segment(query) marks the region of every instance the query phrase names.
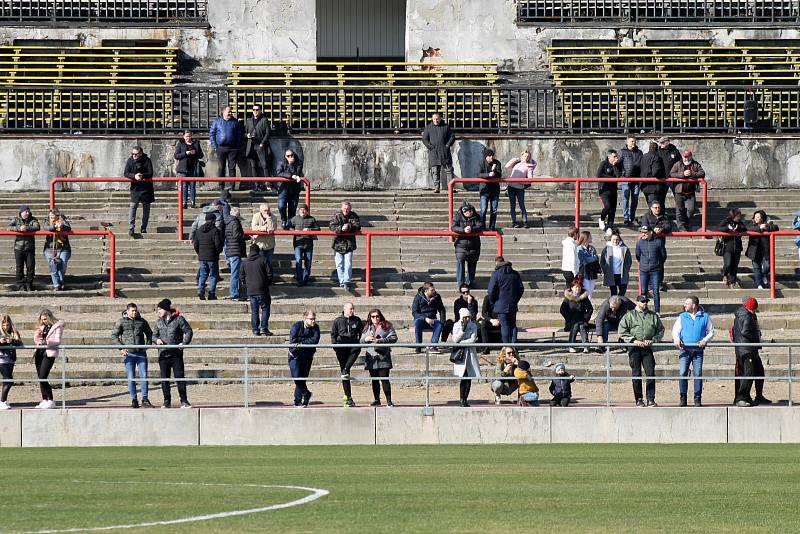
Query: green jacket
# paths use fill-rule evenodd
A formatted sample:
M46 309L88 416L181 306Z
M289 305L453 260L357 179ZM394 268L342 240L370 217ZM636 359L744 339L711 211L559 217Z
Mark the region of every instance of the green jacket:
M625 314L620 321L618 329L619 337L622 341L629 343L635 341L651 340L658 343L662 340L665 330L662 322L658 314L648 309L644 313L634 309Z
M140 316L135 319L130 319L124 311L123 316L117 321L112 331L112 342L122 345L148 345L152 343L152 330L147 321ZM137 353L146 349L136 349Z

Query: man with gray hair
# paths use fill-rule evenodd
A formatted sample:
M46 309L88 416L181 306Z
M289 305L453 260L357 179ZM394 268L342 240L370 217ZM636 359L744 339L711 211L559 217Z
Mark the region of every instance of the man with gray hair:
M224 230L225 232L225 255L231 274L230 279L229 296L225 300L247 300L240 292L240 274L242 258L246 257L246 242L240 218L240 211L238 207L231 207L229 216L225 220Z
M619 323L624 315L635 308L635 304L626 297L618 295L613 295L603 301L598 309L595 319L597 343L608 343L609 336L610 332L618 331Z
M209 141L218 161L218 177L228 176L236 177L236 166L244 140L245 134L244 128L237 118L233 115L231 106L225 106L219 116L214 119L209 131ZM225 190L225 182L219 182L219 191Z

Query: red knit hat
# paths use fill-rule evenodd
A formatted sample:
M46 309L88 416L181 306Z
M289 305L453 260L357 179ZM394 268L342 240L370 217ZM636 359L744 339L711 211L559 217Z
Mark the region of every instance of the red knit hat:
M755 298L751 297L749 297L744 301L743 305L745 309L752 312L756 311L758 308L758 302Z

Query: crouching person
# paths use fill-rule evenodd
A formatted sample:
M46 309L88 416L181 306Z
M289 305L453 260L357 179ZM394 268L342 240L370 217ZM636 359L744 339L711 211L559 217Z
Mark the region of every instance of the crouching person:
M152 341L152 330L147 321L139 314L137 305L129 302L121 318L117 320L111 335L113 343L126 346L137 345L150 345ZM142 408L153 408L148 396L148 384L147 379L148 369L147 354L145 349L132 349L122 348L120 351L126 371L128 388L131 398L131 408L139 408L135 378L137 369L141 383L142 401Z
M517 390L518 384L514 374L519 362L518 355L516 349L512 347L503 347L500 352L497 358L495 372L496 376L505 377L502 379L494 380L490 386L495 395L495 404L500 404L503 395L510 395Z
M182 346L187 345L192 341L193 331L187 320L180 314L179 310L173 308L170 299L162 299L157 306L157 311L159 318L156 323L156 327L153 333L153 340L156 345L177 345ZM179 348L166 348L159 351L159 362L162 392L164 399L162 408L171 408L170 373L176 379L185 379L183 349ZM181 380L176 380L181 404L181 408L193 408L188 400L186 383Z
M565 407L569 405L572 396L571 385L575 379L574 375L568 375L564 363L557 363L555 367L555 376L550 383L549 390L553 397L550 402L550 406L560 406Z

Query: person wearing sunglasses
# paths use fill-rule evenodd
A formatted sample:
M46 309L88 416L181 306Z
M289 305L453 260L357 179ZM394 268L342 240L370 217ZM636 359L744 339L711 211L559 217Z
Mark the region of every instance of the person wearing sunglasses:
M288 148L284 152L284 157L276 169L276 176L288 179L289 181L280 182L278 186L278 199L277 204L280 214L282 226L284 230L288 229L290 222L296 215L300 193L303 187L300 179L304 176L303 161L292 149Z
M251 172L250 174L257 177L269 177L269 171L270 145L269 143L270 131L270 127L268 119L263 114L263 110L261 104L254 104L252 108L252 116L248 118L245 124L245 134L246 140L245 157L250 162ZM261 183L255 183L253 188L256 192L261 189ZM267 184L267 189L270 189L269 184Z
M150 214L150 206L155 200L154 189L152 180L154 172L151 160L143 151L142 147L137 145L132 148L130 157L126 163L123 176L130 180L129 236L134 237L136 217L139 203L142 203L142 216L140 229L142 234L146 233Z
M397 342L397 334L391 323L387 321L379 309L371 309L368 315L368 320L360 338L360 342L374 344L374 347L366 348L365 367L371 378L371 383L374 399L370 406L376 407L381 405L380 390L382 386L388 408L394 406L392 399L391 385L388 377L393 365L391 357L391 349L383 345Z

